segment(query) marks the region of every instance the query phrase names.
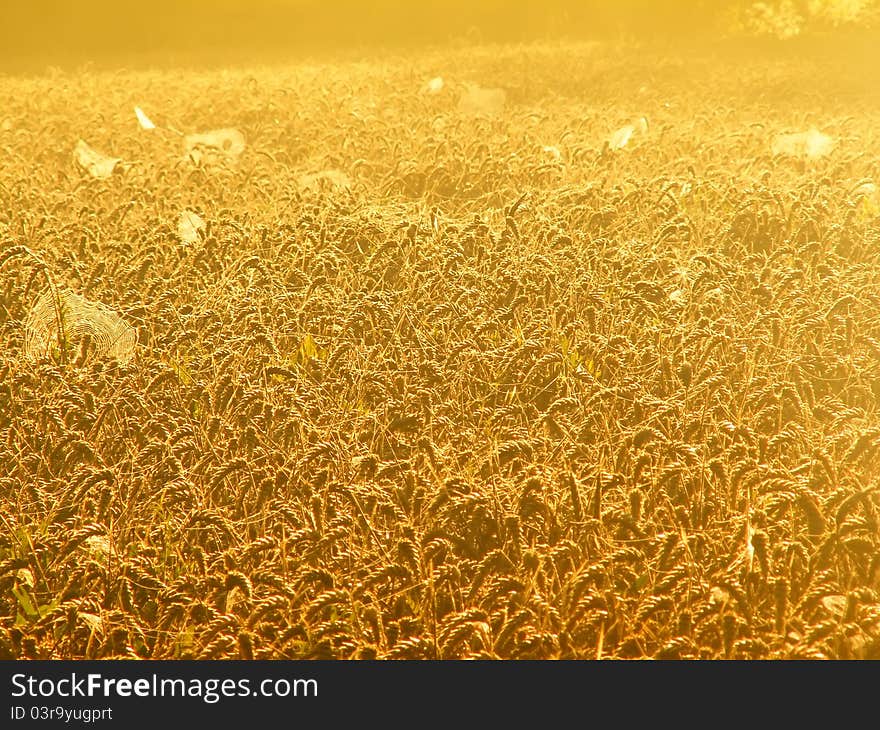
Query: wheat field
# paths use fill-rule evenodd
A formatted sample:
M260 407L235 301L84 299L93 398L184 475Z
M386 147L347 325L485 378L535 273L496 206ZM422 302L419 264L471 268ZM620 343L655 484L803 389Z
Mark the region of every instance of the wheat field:
M482 46L214 70L105 71L88 68L0 80L0 658L700 659L880 658L880 196L875 185L880 149L880 94L858 66L802 57L662 53L620 44ZM232 129L216 146L194 136Z

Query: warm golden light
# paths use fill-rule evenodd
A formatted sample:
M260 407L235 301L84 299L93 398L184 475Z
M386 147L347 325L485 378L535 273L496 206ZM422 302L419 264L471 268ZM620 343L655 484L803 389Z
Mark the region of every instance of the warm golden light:
M880 658L880 230L876 3L866 0L611 2L216 0L209 2L9 3L0 55L0 658L705 659Z
M789 39L816 32L874 26L878 16L877 0L614 0L543 0L456 0L413 2L398 0L334 0L200 0L127 3L93 0L74 3L63 0L35 0L25 3L8 3L0 33L0 60L17 64L96 62L129 63L138 60L156 63L238 60L250 56L311 53L388 46L417 48L429 44L443 44L455 39L488 42L515 42L547 38L590 39L613 37L622 33L650 37L703 38L769 36Z

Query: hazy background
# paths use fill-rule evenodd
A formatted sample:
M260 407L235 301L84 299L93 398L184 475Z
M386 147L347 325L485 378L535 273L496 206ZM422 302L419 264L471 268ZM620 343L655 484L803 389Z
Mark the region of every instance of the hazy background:
M232 59L257 54L289 55L377 47L410 47L461 41L525 41L546 38L582 39L626 35L703 42L730 37L769 37L787 40L825 34L858 31L863 35L877 15L878 0L613 0L376 0L157 0L138 2L111 0L5 0L0 21L0 66L8 68L91 63L170 63Z

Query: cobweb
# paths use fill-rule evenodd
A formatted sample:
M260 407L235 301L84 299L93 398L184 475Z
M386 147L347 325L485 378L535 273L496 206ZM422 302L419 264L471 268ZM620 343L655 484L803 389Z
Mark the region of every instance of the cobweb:
M180 240L186 244L195 244L200 240L201 232L205 230L206 226L205 222L199 215L192 211L185 210L180 213L177 231Z
M815 160L830 154L835 145L835 139L814 128L812 128L804 132L787 134L780 134L775 137L772 144L772 154L777 155L786 155L796 157L804 157L811 160Z
M64 337L69 345L77 345L87 336L91 339L96 355L113 357L120 362L127 363L133 355L137 339L136 330L125 322L117 313L100 303L93 302L67 290L59 289L58 296L61 308ZM37 300L25 320L24 352L28 357L38 358L48 356L59 347L58 320L51 290L47 290Z
M79 165L91 175L96 178L107 178L111 176L115 170L117 166L122 164L121 158L112 157L102 154L91 147L81 139L77 142L74 152L75 158Z
M648 121L646 117L641 117L633 123L624 126L616 130L608 139L608 147L612 150L620 150L627 146L634 135L644 135L648 129Z
M501 114L507 101L507 94L505 90L498 88L487 88L474 84L467 84L458 102L458 110L467 114L493 116Z
M185 135L183 140L184 144L185 157L190 159L194 163L211 162L224 158L229 161L235 161L241 156L245 149L246 145L245 137L237 128L224 128L201 133Z

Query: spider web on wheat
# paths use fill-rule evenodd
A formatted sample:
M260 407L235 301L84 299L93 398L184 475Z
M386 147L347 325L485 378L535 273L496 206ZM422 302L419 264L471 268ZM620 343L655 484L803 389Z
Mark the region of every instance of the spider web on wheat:
M25 321L24 351L27 356L35 358L46 357L63 342L73 346L87 336L91 339L97 356L111 356L124 364L132 358L137 339L136 331L117 314L105 305L91 301L70 291L59 289L58 293L61 321L61 335L59 339L59 318L52 291L47 289L35 302Z

